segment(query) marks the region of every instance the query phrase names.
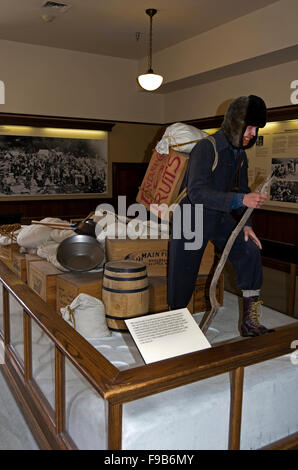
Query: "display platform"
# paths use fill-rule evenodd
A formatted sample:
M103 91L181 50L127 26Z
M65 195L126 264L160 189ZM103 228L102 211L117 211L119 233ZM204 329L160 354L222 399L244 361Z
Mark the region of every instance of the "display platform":
M229 436L230 404L230 373L224 373L214 377L185 385L123 404L122 429L122 449L227 449ZM296 411L298 407L298 366L292 363L290 354L246 367L244 381L241 437L240 449L257 449L298 431L298 419ZM79 373L69 360L66 360L66 429L71 438L79 449L106 449L108 420L106 402ZM55 349L53 344L37 324L32 321L32 375L51 406L55 409ZM128 370L145 365L129 333L114 333L110 336L100 339L87 339L91 344L115 366L120 370ZM239 337L238 326L238 297L225 291L224 302L206 335L209 342L213 345ZM23 309L10 295L11 317L10 328L12 345L22 359L24 354L23 335ZM263 323L268 327L274 328L294 323L296 320L263 306ZM194 317L199 324L204 313L196 313ZM0 329L3 320L0 316Z

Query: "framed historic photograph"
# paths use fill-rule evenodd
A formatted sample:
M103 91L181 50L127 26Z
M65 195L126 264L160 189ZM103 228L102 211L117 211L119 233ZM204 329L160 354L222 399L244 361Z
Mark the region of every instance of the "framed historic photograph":
M264 209L278 210L296 213L298 212L298 120L288 120L290 121L272 122L267 123L264 129L260 129L256 146L247 151L249 163L249 169L250 185L257 185L261 179L271 173L274 178L270 186L268 201L263 205Z
M255 190L264 180L267 176L271 173L274 178L269 189L268 199L262 207L262 209L294 213L298 213L298 119L268 122L265 127L259 130L256 145L246 151L248 159L248 171L249 185L251 190ZM208 134L213 134L218 128L204 129Z
M0 125L0 200L11 200L67 198L88 197L92 198L106 195L108 188L108 132L104 130L78 129L55 127L43 127L11 125Z

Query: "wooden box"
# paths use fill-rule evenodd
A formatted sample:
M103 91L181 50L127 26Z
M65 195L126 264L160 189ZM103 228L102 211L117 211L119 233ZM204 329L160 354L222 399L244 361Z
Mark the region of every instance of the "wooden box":
M200 264L200 268L198 274L199 275L208 275L210 272L214 262L215 256L215 252L214 245L210 242L208 242L206 247Z
M22 281L27 282L27 276L26 259L25 254L17 253L19 252L15 252L13 253L12 264L12 269L13 271Z
M156 313L168 310L167 295L167 278L164 276L151 276L148 278L149 284L149 313ZM191 300L188 306L189 311L192 313L202 312L210 309L209 294L209 288L212 278L207 276L199 276L196 281L194 292ZM223 274L219 280L217 288L217 299L221 306L223 303L223 291L224 287L223 282Z
M45 260L36 254L27 254L26 252L25 256L26 262L27 280L28 282L29 276L29 271L30 263L32 262L39 261L43 261Z
M46 261L37 261L29 263L29 271L28 284L47 304L56 309L56 293L57 277L63 273L63 271L58 270L55 266L50 263Z
M8 268L12 270L12 260L6 258L0 257L0 261L2 261Z
M106 238L106 255L108 261L125 259L139 261L143 262L147 268L147 276L165 276L167 272L168 246L168 240L140 239L135 240L127 239L112 239Z
M71 304L71 303L80 293L84 293L100 299L102 298L102 287L103 273L99 272L94 273L65 273L57 277L57 309L60 313L60 308L64 307Z
M139 239L135 240L125 239L112 239L106 238L106 255L108 261L124 259L129 259L143 262L147 267L147 276L167 276L168 252L169 240ZM199 275L205 275L209 274L213 265L215 256L214 245L210 242L208 242L203 255L200 266Z
M168 310L167 295L167 280L166 276L148 276L149 288L149 313L156 313L166 311Z
M211 309L209 298L209 289L212 278L211 276L207 277L208 276L199 276L196 282L194 292L193 294L194 300L193 308L194 312L203 312ZM216 290L216 298L220 305L224 304L223 303L224 279L225 276L221 275L218 282Z
M148 276L149 288L149 313L156 313L163 312L169 310L167 299L167 276ZM189 311L193 314L193 295L188 306Z
M0 245L0 259L5 262L5 259L7 262L7 260L11 262L13 257L13 253L18 252L20 247L17 243L13 243L9 245Z

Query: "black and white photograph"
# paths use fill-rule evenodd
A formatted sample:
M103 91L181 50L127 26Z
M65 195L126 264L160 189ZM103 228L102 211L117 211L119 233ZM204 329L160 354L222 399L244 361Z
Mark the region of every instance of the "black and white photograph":
M61 138L9 135L0 135L0 197L11 196L42 196L53 195L102 194L107 191L107 141L95 139Z
M272 161L272 167L273 175L277 178L289 180L297 180L298 182L298 158L273 158Z
M270 199L273 201L283 202L290 203L298 203L298 181L292 181L276 180L271 184L270 195Z

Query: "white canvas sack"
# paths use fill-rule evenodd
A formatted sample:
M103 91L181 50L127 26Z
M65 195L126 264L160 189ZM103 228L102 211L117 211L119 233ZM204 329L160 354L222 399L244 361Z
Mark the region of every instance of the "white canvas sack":
M58 243L60 243L65 239L75 235L77 234L72 230L64 229L53 229L50 235L52 240Z
M63 319L76 329L77 332L87 339L101 338L112 335L107 326L103 301L81 292L73 301L70 305L60 309Z
M42 243L37 249L37 255L45 259L52 264L58 269L62 271L68 272L69 270L65 268L58 262L57 257L57 252L59 245L60 244L52 240L50 240L50 241Z
M51 233L53 229L50 227L36 224L32 224L22 228L17 238L17 243L21 246L30 249L34 248L38 248L41 244L50 240L51 238ZM66 223L60 219L54 218L46 218L41 220L41 222L52 223Z
M193 126L181 123L175 123L169 126L168 126L161 140L157 144L155 148L156 151L161 154L169 154L170 147L177 151L189 154L192 150L198 141L209 135L207 133Z

